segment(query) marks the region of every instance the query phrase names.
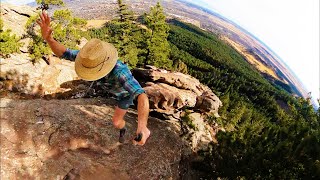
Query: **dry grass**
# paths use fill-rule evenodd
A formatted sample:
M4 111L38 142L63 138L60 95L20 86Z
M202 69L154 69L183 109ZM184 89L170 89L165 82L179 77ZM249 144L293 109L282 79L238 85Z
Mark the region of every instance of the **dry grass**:
M237 43L233 41L227 37L223 37L224 42L225 41L234 48L243 56L244 56L247 61L251 64L258 70L261 72L268 74L274 78L281 81L281 80L276 74L273 69L265 65L258 60L251 54L246 51L245 47L240 44Z
M107 22L109 21L107 20L88 20L87 23L86 27L89 28L99 28L103 27L103 25Z

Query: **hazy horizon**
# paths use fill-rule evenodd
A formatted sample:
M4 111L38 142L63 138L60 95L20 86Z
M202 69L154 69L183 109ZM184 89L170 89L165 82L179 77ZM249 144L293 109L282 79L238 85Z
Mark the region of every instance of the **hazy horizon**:
M250 33L263 43L278 56L278 57L297 78L302 84L307 91L311 93L314 102L320 97L319 86L319 1L287 0L278 1L274 0L263 1L245 0L200 0L196 1L186 0L182 0L184 1L192 3L215 12L230 20ZM314 80L316 75L316 82Z

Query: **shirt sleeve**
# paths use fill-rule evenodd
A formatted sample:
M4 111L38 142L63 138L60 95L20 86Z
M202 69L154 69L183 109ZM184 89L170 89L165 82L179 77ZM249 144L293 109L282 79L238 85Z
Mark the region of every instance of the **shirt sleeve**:
M133 76L128 68L123 68L125 69L121 69L117 74L119 81L122 85L124 89L128 91L131 96L135 99L139 94L145 93L144 89L143 89L139 83Z
M75 50L67 49L63 54L61 57L61 58L66 59L71 61L75 61L76 57L79 52L79 50Z

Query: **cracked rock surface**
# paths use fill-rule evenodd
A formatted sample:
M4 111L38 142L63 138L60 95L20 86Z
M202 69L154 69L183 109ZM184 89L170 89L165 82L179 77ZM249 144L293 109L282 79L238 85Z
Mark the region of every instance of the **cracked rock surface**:
M179 136L179 127L171 123L161 121L155 118L149 118L148 126L152 133L148 141L144 147L140 147L134 146L131 142L135 133L137 124L137 115L135 111L130 109L125 118L128 130L125 143L120 145L118 142L118 131L112 125L112 117L115 103L113 100L96 98L67 100L45 100L41 99L27 100L14 100L6 98L2 98L0 107L1 113L1 180L12 179L163 179L179 179L179 165L181 158L182 142Z
M2 2L0 7L1 11L1 18L3 19L4 23L4 30L8 29L12 30L12 33L17 35L21 37L24 33L25 35L25 25L29 17L32 16L36 15L36 13L35 9L29 6L25 5L20 5L20 6L9 4Z

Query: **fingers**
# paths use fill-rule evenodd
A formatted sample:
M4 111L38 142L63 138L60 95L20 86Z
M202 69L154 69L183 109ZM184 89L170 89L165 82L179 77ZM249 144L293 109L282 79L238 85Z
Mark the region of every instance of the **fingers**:
M41 24L44 25L44 24L49 25L50 25L50 18L46 12L44 11L41 12L43 13L40 13ZM38 24L40 25L39 22Z
M132 140L133 145L136 145L134 146L139 145L139 142L138 142L134 140Z
M140 134L137 134L136 138L134 140L138 142L140 142L142 139L142 133L138 133Z
M36 20L36 22L41 28L43 24L42 23L40 20Z
M45 16L44 18L45 15L43 11L40 15L41 22L44 23L45 21Z
M146 128L141 128L143 129L136 131L138 132L140 132L136 134L136 138L133 140L133 144L136 145L143 146L145 144L151 133L149 129L145 127Z
M142 133L139 133L135 138L133 141L133 144L136 145L143 146L145 144L146 140L145 137L144 139Z
M45 23L48 25L50 25L50 18L47 13L46 14L43 10L45 21Z

